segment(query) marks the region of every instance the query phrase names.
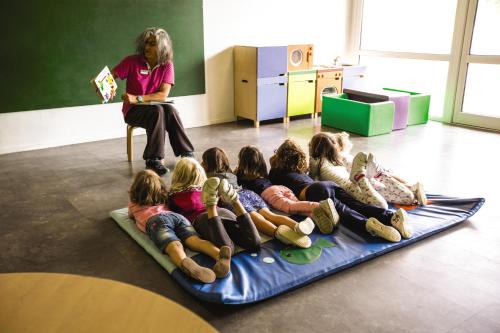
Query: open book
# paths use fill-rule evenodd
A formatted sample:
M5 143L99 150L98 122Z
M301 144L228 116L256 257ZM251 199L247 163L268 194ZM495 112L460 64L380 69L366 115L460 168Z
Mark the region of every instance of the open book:
M102 102L103 103L107 103L110 99L112 95L112 92L115 92L117 88L117 85L108 67L106 65L97 76L96 78L91 81L91 82L97 89L98 94Z

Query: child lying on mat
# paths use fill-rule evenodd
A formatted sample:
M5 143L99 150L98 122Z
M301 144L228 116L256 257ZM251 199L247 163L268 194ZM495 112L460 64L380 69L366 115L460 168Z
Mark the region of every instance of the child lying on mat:
M238 164L235 171L237 176L238 181L243 187L253 191L262 197L266 203L276 210L289 214L296 214L307 215L313 220L316 225L330 224L334 223L329 215L330 208L333 204L329 198L320 202L304 201L300 201L289 188L281 185L273 185L268 178L267 166L263 155L259 148L253 145L243 146L238 155ZM301 229L301 222L295 228Z
M169 210L166 205L167 199L167 191L165 183L154 171L144 170L137 173L129 191L130 201L128 207L129 217L133 218L139 230L146 233L160 250L168 255L174 264L190 277L205 283L213 283L216 278L222 278L228 275L230 270L231 250L227 245L218 248L208 241L200 239L189 221L183 216ZM216 264L210 269L200 266L190 258L186 256L182 243L192 250L206 254L216 260Z
M227 181L221 181L215 177L207 180L203 167L193 158L181 158L174 167L169 197L169 207L174 211L185 216L192 224L201 237L210 241L217 246L230 248L233 254L235 249L235 244L250 251L259 251L261 240L258 232L249 215L241 204L237 193ZM219 196L235 207L234 213L226 209L217 207Z
M272 183L289 187L300 200L319 201L329 198L333 200L330 216L334 216L334 223L329 225L320 225L319 228L322 233L331 233L339 221L348 228L361 234L369 233L392 242L399 242L403 238L411 237L412 232L410 227L407 223L407 213L400 208L395 212L374 206L365 204L355 199L335 183L331 181L315 181L307 174L308 166L306 154L303 150L295 141L287 139L270 159L271 169L268 175Z
M250 216L259 231L268 236L273 237L286 244L291 244L303 248L309 248L311 245L311 240L307 235L311 234L314 228L314 223L309 217L299 223L295 221L287 216L276 214L270 211L266 203L258 194L251 190L245 188L241 188L238 184L236 175L231 170L228 157L224 150L217 147L213 147L205 151L202 156L202 165L206 172L208 177L216 177L220 179L225 179L237 192L241 203ZM230 205L226 207L231 210L234 208Z
M313 136L309 144L310 154L310 175L316 179L333 181L358 200L364 203L378 206L387 209L387 202L408 205L419 204L423 205L427 202L422 183L410 185L378 164L373 154L367 154L360 151L354 158L350 153L352 146L348 133L319 133Z

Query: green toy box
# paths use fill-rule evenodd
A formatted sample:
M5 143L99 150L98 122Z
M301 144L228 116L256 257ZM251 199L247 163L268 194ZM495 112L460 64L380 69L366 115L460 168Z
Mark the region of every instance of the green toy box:
M402 90L395 89L391 88L382 88L386 90L406 93L410 94L409 102L408 115L408 125L426 124L428 120L430 101L430 95L421 93Z
M395 105L392 101L388 101L371 103L356 101L354 96L350 96L346 93L335 96L323 96L322 118L321 123L326 126L332 127L366 136L371 136L390 133L393 127Z

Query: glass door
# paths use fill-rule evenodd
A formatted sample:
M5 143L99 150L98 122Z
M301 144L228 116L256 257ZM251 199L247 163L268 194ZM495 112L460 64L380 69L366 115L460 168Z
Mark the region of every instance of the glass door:
M500 39L498 35L500 31L500 0L470 0L468 11L459 70L459 74L453 119L454 123L480 127L496 130L500 130Z

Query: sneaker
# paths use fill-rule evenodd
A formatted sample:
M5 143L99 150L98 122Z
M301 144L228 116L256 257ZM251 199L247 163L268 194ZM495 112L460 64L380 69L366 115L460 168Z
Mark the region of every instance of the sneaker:
M207 179L203 185L202 190L202 200L204 204L206 207L210 206L214 206L217 204L218 200L218 188L220 184L220 179L216 177L212 177Z
M150 169L154 171L160 176L164 175L165 174L171 171L167 168L166 168L160 159L147 159L146 162L146 169Z
M392 242L398 242L401 240L401 236L399 232L393 227L384 225L376 219L371 217L367 220L365 228L371 235L379 237Z
M328 198L319 202L319 206L325 213L327 217L331 219L334 228L335 227L336 227L339 222L340 217L339 216L337 211L336 210L332 199Z
M412 186L411 187L412 192L414 193L418 203L420 204L418 205L426 205L427 203L427 199L426 195L424 191L423 184L419 182L418 182Z
M239 198L238 194L234 188L227 180L228 179L222 179L219 184L218 189L219 194L225 202L230 203L235 202Z
M355 183L362 175L366 175L367 172L366 167L367 163L367 159L368 157L366 153L360 152L354 157L352 164L350 175L350 180Z
M180 157L182 158L186 157L193 158L195 157L193 152L185 152L181 154Z
M215 273L211 270L202 266L198 265L195 261L188 257L187 257L182 260L180 269L187 275L194 279L195 279L204 283L213 283L216 278Z
M308 236L300 235L293 230L289 227L285 225L280 225L277 229L275 233L275 238L284 243L285 244L294 245L301 248L309 248L311 245L311 240Z
M296 224L295 227L294 231L301 235L307 235L311 234L315 226L315 225L312 219L308 217L302 221Z
M382 173L384 170L381 165L376 162L375 156L371 153L369 153L367 158L366 169L366 175L369 179L374 177Z
M221 246L219 254L219 258L216 263L212 268L217 278L223 278L229 275L230 270L231 256L231 248L228 246Z
M406 239L411 237L412 233L411 227L407 224L408 216L405 210L401 208L399 208L393 215L391 219L391 223L393 227L397 229L403 238L407 238Z
M333 233L334 225L333 221L321 207L318 207L313 209L312 213L314 222L322 234L329 234Z

